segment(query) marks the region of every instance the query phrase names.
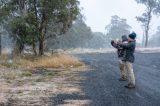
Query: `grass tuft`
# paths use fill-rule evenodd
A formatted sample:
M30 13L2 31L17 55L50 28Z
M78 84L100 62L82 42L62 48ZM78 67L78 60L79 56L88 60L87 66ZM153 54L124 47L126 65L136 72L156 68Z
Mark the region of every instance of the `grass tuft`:
M14 68L32 69L37 68L71 68L85 65L76 58L72 56L64 54L55 54L51 56L36 57L32 56L14 57L11 61L8 56L0 56L0 61L1 59L0 65L1 67ZM23 76L31 76L31 74L29 73L24 73L25 75Z

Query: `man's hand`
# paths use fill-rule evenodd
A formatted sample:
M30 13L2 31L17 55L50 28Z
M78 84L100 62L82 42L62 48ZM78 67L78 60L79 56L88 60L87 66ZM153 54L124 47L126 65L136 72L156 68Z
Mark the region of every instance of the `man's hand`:
M122 41L118 41L117 44L123 44L123 42Z
M114 40L111 40L111 44L115 43L114 42Z
M114 43L117 44L119 42L116 40L114 40Z

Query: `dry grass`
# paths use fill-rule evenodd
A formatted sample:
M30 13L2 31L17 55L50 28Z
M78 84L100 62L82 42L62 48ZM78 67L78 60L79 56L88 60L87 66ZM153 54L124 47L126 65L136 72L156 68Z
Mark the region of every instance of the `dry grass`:
M58 95L64 95L68 94L69 95L77 93L78 94L84 94L79 85L80 81L87 79L84 77L79 76L79 73L86 71L86 67L77 67L83 65L78 59L72 56L63 54L56 54L51 56L36 57L32 56L15 57L11 60L14 62L10 62L8 56L1 56L0 59L0 66L1 64L0 70L0 85L1 83L0 92L0 106L10 105L13 106L24 106L24 104L27 106L35 106L53 105L53 102L56 102L57 97L55 101L53 98L54 98ZM88 104L88 100L79 101L66 100L68 101L64 101L66 105L70 105L74 104L80 106L86 105ZM2 67L12 67L10 68L1 68ZM77 68L72 68L72 67L76 67ZM18 67L19 69L16 68ZM30 69L25 69L28 68Z
M35 66L33 67L51 68L60 68L58 67L65 68L79 66L83 65L82 64L77 58L67 55L62 54L60 55L56 55L49 57L44 57L40 58L35 62Z
M11 60L9 60L9 57L5 55L1 56L0 58L1 62L0 65L1 67L14 68L21 68L25 69L28 68L26 69L39 68L70 68L85 65L76 58L72 56L64 54L55 54L51 56L36 57L32 56L15 57Z
M12 73L4 73L1 77L7 80L15 80L16 78L16 74L11 72Z

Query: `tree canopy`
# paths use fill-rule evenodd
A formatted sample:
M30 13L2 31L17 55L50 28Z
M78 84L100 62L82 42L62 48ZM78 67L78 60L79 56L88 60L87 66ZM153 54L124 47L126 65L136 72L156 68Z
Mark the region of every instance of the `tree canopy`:
M160 46L160 42L159 44L160 40L160 27L159 25L155 34L153 34L153 35L149 41L149 46Z
M153 14L158 14L160 10L159 5L160 5L160 1L158 0L134 0L138 3L143 4L146 6L146 10L145 11L142 15L142 16L135 17L138 19L136 20L142 23L143 31L144 29L145 39L145 46L146 48L148 44L149 36L150 25L152 18Z
M32 44L32 45L35 51L35 43L39 42L39 54L42 55L44 54L44 41L52 36L56 35L60 35L66 33L69 28L71 27L73 22L77 17L80 12L79 6L79 1L77 0L28 0L1 0L0 4L1 4L0 8L1 14L0 22L6 22L7 24L11 24L11 32L13 33L13 37L19 46L19 41L17 40L22 39L27 41L23 41L22 40L23 46L25 43ZM21 22L22 19L22 24L16 24ZM20 33L24 31L23 35ZM20 47L18 47L18 50L20 50ZM29 43L28 40L29 40L31 41Z
M128 35L130 32L131 28L132 27L127 24L127 20L119 17L120 16L115 15L111 17L111 21L109 25L106 26L106 29L107 33L106 33L109 39L109 40L114 39L120 38L118 39L120 39L122 35Z
M59 48L66 48L81 47L87 47L88 43L89 40L93 37L91 29L86 24L83 16L81 15L79 15L79 17L77 19L74 23L71 29L69 29L67 33L63 34L63 35L58 37L57 35L57 39L53 41L49 39L49 42L48 42L50 46L50 47L54 47L53 43L56 43L56 46L59 46Z

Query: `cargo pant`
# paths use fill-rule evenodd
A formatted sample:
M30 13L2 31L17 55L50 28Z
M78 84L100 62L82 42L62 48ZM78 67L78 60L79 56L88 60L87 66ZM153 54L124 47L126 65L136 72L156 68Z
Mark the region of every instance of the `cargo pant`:
M123 79L127 79L127 72L125 64L124 60L123 62L121 58L119 58L119 65L121 77Z
M133 66L131 62L126 61L125 63L124 61L127 72L128 85L132 85L135 86L135 78L133 70Z

